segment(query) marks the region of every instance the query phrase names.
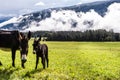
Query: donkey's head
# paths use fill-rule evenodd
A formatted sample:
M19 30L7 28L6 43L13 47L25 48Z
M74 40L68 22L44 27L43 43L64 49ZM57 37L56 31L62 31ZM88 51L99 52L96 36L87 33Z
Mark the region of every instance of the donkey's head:
M33 54L35 54L38 48L40 40L41 40L41 37L39 37L38 41L35 37L33 44Z
M27 60L28 48L28 41L29 41L31 37L31 34L30 31L26 37L23 33L19 34L21 35L20 46L21 59L22 66L24 69L24 64Z

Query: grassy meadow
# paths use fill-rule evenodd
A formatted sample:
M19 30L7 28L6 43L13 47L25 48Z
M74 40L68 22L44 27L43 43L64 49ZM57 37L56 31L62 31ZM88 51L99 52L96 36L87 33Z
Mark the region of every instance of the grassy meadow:
M39 60L38 68L36 71L35 69L36 55L32 53L32 44L33 40L31 39L29 43L29 52L27 57L27 61L25 65L26 68L25 69L21 68L21 65L20 54L18 50L16 54L16 58L15 62L16 66L15 68L11 66L12 61L11 56L11 52L9 51L5 52L7 51L0 50L0 61L2 62L3 66L0 66L0 80L120 80L120 42L48 42L42 42L40 43L45 43L48 45L49 49L49 68L48 68L44 70L42 68L41 60Z

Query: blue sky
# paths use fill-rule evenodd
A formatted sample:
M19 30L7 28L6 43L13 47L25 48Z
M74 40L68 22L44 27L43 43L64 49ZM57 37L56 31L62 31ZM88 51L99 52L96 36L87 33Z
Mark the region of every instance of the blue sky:
M58 7L69 6L83 3L87 3L97 1L104 1L102 0L0 0L0 16L7 16L5 15L9 16L14 15L18 15L32 12L37 11L48 8Z

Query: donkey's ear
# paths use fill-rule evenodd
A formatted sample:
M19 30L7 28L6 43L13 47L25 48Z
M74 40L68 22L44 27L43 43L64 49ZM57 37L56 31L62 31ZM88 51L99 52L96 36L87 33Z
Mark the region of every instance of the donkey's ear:
M35 36L34 41L37 41L37 37L36 38Z
M40 35L38 41L41 41L41 37Z
M27 37L30 41L31 36L31 32L29 30Z

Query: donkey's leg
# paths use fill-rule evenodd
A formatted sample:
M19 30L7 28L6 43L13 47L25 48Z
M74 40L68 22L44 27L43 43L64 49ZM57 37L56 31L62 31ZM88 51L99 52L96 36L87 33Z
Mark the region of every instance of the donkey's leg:
M35 69L37 69L37 66L39 61L39 57L40 56L36 55L36 65Z
M21 64L22 68L25 68L23 61Z
M48 54L48 52L45 57L47 62L47 67L49 67L49 63Z
M49 61L48 56L46 60L47 60L47 67L49 67Z
M14 64L15 60L15 54L16 50L12 49L12 66L15 67L15 62Z
M45 55L44 55L41 57L42 61L41 62L43 66L43 69L45 69Z

